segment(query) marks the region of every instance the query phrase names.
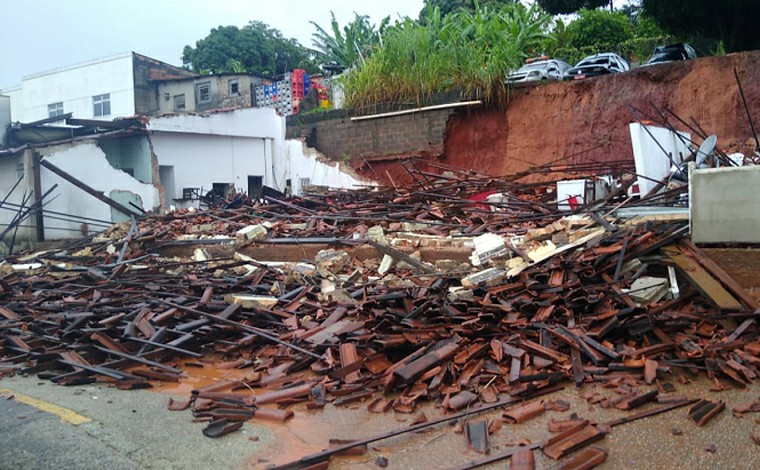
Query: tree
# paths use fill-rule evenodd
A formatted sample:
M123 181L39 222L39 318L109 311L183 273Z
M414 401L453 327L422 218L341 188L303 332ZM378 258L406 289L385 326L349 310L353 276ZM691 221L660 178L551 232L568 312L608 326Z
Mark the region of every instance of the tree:
M649 15L665 30L677 36L701 36L722 41L726 51L731 52L760 48L760 36L755 28L757 19L760 15L760 2L747 0L643 0L644 11Z
M570 14L582 9L593 9L604 6L611 6L612 4L611 0L537 0L538 5L552 15L561 14Z
M285 73L295 68L305 68L310 71L315 71L314 64L310 62L310 52L299 44L295 39L285 39L280 31L258 21L253 21L241 28L234 26L221 26L212 29L207 37L196 41L195 47L185 46L182 55L183 66L197 72L221 73L228 72L245 72L257 75L272 76Z
M624 13L604 10L593 10L583 9L578 12L579 17L570 23L567 27L571 47L578 49L588 48L603 49L612 47L633 39L633 27Z
M463 9L474 13L477 7L486 7L498 9L507 4L514 4L520 0L424 0L423 8L420 13L420 21L424 23L425 19L428 15L428 13L433 11L436 7L439 9L441 17L444 17L459 10Z
M344 69L352 66L372 53L373 49L380 44L382 35L390 21L390 17L385 17L377 28L369 22L369 16L356 14L353 21L341 29L332 11L330 33L314 22L310 22L318 31L313 34L312 44L320 55L319 59L326 64L331 64Z

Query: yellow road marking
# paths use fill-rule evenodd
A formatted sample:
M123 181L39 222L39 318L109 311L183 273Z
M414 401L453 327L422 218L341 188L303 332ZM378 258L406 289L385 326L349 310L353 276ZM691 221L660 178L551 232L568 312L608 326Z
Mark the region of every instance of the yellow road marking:
M6 388L0 389L0 394L12 394L15 400L19 402L57 416L63 421L67 422L73 425L77 425L93 421L91 419L81 415L70 409L59 406L33 397L22 394Z

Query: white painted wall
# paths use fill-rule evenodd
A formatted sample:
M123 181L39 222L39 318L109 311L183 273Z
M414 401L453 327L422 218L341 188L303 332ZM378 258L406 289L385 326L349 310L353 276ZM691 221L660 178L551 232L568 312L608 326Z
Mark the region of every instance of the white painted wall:
M23 90L20 84L16 86L0 89L0 94L7 96L10 100L11 122L22 121L24 112L23 105ZM16 116L22 116L20 118Z
M204 194L211 189L213 183L233 183L236 190L248 192L248 176L262 176L265 185L284 190L284 183L274 182L273 163L286 154L284 146L285 118L276 114L273 109L259 108L245 108L229 111L181 115L152 118L146 126L152 132L151 141L160 166L174 166L174 194L167 194L167 205L173 204L179 207L198 204L179 203L171 200L181 198L183 188L202 188Z
M186 134L197 134L248 137L265 138L275 139L280 138L284 139L285 125L285 118L278 115L273 108L245 108L228 111L211 112L207 114L186 114L153 118L149 122L147 126L148 130L157 131L174 132Z
M302 140L286 140L285 145L287 158L281 160L275 163L275 173L278 181L284 181L288 178L291 178L293 194L300 195L302 190L300 183L301 179L308 178L311 185L326 186L331 188L354 189L374 184L370 181L361 179L350 167L339 162L330 161L315 149L308 147Z
M236 189L247 191L247 176L265 176L265 139L214 135L174 133L168 132L154 132L151 137L152 145L160 166L172 166L174 170L174 194L166 194L168 204L182 205L171 201L182 197L182 189L186 187L202 188L204 194L211 189L213 183L233 183Z
M58 167L108 196L113 191L128 191L138 195L145 210L151 210L159 206L160 202L157 188L150 184L141 183L124 172L113 168L108 162L105 155L95 142L90 140L47 147L38 149L41 156ZM59 187L50 195L50 201L45 207L50 210L71 214L75 214L112 222L112 208L43 167L41 167L42 193L57 183ZM72 230L68 232L57 230L45 230L46 239L78 238L82 236L80 222L50 221L45 223ZM102 227L93 225L89 231L99 231Z
M636 173L657 181L661 180L670 173L671 163L663 149L670 153L674 161L678 164L682 163L682 159L688 157L690 153L685 142L689 142L690 134L683 132L679 132L684 139L680 139L677 134L668 129L654 126L644 126L638 123L630 123L630 131L636 169ZM638 178L639 191L642 197L649 193L658 183L648 179Z
M2 148L7 128L11 121L11 111L10 96L0 95L0 148Z
M14 88L2 93L11 95L13 121L30 122L48 117L48 104L63 102L64 113L73 113L74 118L94 119L92 97L96 95L110 94L111 115L95 118L110 120L117 117L134 115L135 109L133 67L132 52L40 73L24 77L19 92Z
M20 205L24 198L24 194L31 194L33 191L33 183L31 175L31 167L24 162L28 163L30 152L21 152L15 155L10 155L0 156L0 191L0 201L8 195L6 203ZM0 233L2 233L15 216L18 208L6 205L0 208ZM17 233L17 240L28 239L34 234L34 229L29 227L20 227ZM25 165L24 172L24 178L11 194L10 191L17 180L17 167L20 165ZM23 225L34 225L34 219L28 219Z

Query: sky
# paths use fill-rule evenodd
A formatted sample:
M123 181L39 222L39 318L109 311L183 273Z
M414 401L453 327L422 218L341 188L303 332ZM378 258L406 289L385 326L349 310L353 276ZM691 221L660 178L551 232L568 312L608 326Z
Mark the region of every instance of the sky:
M337 0L38 0L2 0L2 26L0 30L0 88L21 84L21 77L51 69L132 51L175 65L181 65L181 54L184 47L206 36L213 27L232 25L241 27L253 20L259 20L281 31L285 37L294 37L304 46L311 47L312 21L327 29L330 25L330 11L334 12L339 24L344 25L353 19L355 12L369 16L373 24L378 24L383 17L390 15L393 21L400 16L417 17L424 0L371 0L359 1Z

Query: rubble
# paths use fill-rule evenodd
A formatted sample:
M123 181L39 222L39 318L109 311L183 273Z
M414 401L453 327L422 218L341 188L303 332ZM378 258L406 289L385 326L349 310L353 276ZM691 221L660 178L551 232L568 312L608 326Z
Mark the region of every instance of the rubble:
M621 394L614 400L599 394L598 401L627 412L660 399L658 389L640 390L683 368L705 370L717 384L743 386L756 380L760 350L756 318L757 302L688 241L685 221L630 222L613 215L569 215L554 208L545 186L475 176L470 180L446 179L409 190L338 191L285 200L264 199L236 208L148 215L62 249L7 259L0 264L0 373L32 373L64 386L102 381L126 388L149 387L153 381L179 381L190 358L215 357L247 372L245 378L194 390L188 402L170 402L170 410L191 408L195 418L210 421L203 434L214 438L235 430L247 419L287 420L294 415L289 406L301 402L311 409L364 401L369 411L411 413L423 401L439 402L451 417L536 397L567 384L597 383ZM538 448L555 460L585 446L573 461L587 469L605 460L606 451L586 445L605 436L605 428L587 420L556 421L551 428L561 433L540 444L488 457L512 458L523 468L533 468L531 449ZM465 433L472 448L489 453L489 431L498 428L482 420L466 422ZM521 422L559 404L534 401L502 412L506 421ZM726 406L699 402L688 413L700 426ZM609 427L692 403L681 397L660 408L631 415ZM465 198L477 188L497 191L502 197L477 204ZM372 442L365 440L339 444L334 453ZM429 420L407 427L407 431L442 422Z

